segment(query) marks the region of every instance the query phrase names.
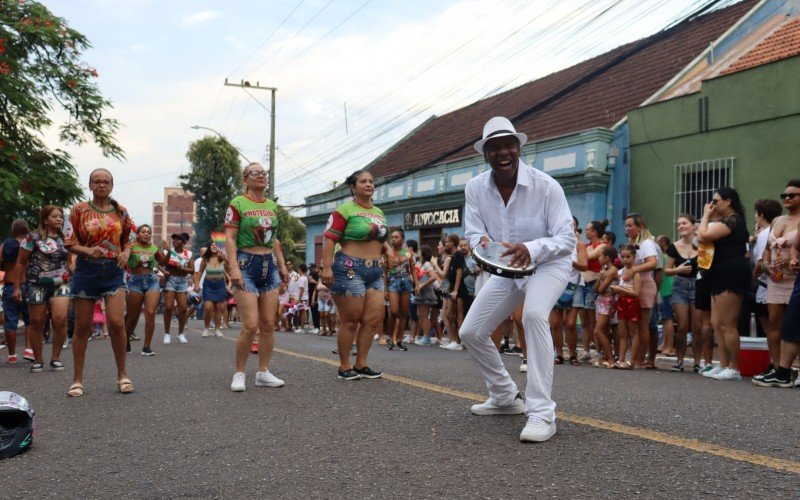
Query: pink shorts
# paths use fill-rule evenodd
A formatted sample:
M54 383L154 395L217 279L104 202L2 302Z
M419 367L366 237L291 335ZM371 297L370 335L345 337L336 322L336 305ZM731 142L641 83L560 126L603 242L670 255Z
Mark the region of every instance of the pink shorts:
M639 273L641 278L641 287L639 297L640 308L647 309L652 309L655 305L658 291L651 271L646 271L648 272Z
M795 280L795 276L787 276L780 281L776 282L771 279L768 279L767 284L767 295L766 304L777 304L788 305L792 292Z

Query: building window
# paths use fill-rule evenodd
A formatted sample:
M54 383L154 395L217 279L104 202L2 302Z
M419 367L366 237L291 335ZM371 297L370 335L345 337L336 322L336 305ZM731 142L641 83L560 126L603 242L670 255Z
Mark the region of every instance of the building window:
M675 194L674 203L674 219L677 220L679 213L689 213L700 219L705 205L711 200L715 190L723 186L733 187L733 174L735 161L735 157L729 157L675 165L674 190Z

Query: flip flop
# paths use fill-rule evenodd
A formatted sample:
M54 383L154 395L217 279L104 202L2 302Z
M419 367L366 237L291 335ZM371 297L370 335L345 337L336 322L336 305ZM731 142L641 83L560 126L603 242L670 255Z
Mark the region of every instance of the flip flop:
M560 365L564 363L564 359L563 356L556 356L554 359L554 364L556 365Z
M118 381L118 388L120 393L125 394L129 394L134 392L134 387L132 383L129 378L125 378Z
M570 356L569 360L572 366L581 366L582 363L580 362L576 356Z
M80 397L84 395L84 388L82 383L73 383L69 388L67 395L70 397Z

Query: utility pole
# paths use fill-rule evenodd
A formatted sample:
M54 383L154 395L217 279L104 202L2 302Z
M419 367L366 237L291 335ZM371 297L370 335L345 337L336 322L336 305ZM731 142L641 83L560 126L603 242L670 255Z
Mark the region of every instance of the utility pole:
M238 87L246 89L268 90L271 91L271 107L270 111L271 119L269 153L269 176L268 199L275 200L275 147L275 120L276 114L275 110L276 104L276 94L277 88L273 87L264 87L260 86L258 81L254 86L249 81L241 80L239 84L229 83L226 77L224 85L227 86Z

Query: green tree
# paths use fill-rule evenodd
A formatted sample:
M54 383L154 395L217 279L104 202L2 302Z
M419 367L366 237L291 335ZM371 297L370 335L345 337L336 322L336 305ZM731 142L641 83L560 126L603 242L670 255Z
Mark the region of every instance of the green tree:
M278 218L279 224L276 236L281 243L285 258L292 261L296 265L306 261L306 257L304 253L296 251L296 243L305 239L305 227L300 220L296 218L283 208L279 206L278 213Z
M91 46L85 36L69 27L64 19L55 16L39 2L27 0L0 0L0 231L5 231L13 218L22 217L35 223L39 208L45 204L70 205L82 195L76 170L68 153L59 149L50 149L41 138L41 133L53 125L52 113L60 109L68 114L64 122L57 125L60 142L79 145L89 142L97 144L106 156L123 159L123 151L114 138L119 122L103 115L113 104L103 98L96 84L97 71L81 60L81 53Z
M225 214L230 200L241 192L242 186L238 150L222 137L207 136L190 144L187 156L191 166L191 172L180 176L181 187L193 193L196 206L196 214L194 248L198 249L209 241L211 232L222 230Z

